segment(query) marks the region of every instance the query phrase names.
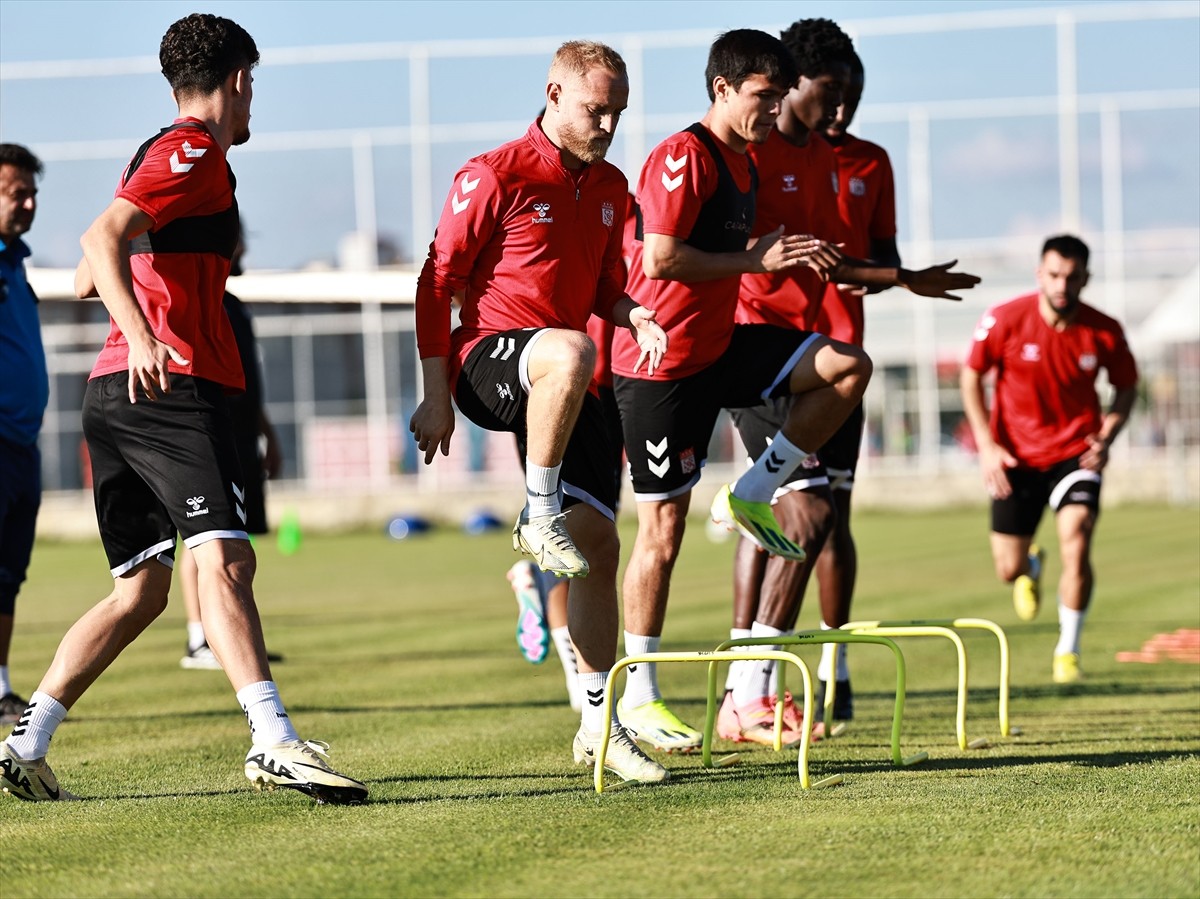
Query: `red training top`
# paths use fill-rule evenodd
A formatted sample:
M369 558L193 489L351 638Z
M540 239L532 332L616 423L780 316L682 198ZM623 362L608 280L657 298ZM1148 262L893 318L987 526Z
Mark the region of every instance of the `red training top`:
M838 165L840 186L838 201L840 213L846 228L846 254L869 260L872 240L884 240L896 237L895 187L893 170L887 152L876 144L847 134L842 144L832 147ZM839 291L835 285L829 284L816 324L816 330L842 341L862 346L865 332L863 297Z
M751 146L750 152L759 172L759 186L753 235L757 237L771 232L783 224L785 234L810 234L832 243L842 242L844 229L838 210L839 185L836 159L828 143L812 135L803 147L792 143L774 128L765 144ZM812 268L803 266L782 272L742 274L736 319L737 323L763 323L803 330L812 330L827 286Z
M628 190L626 179L616 167L604 161L573 172L562 165L560 151L542 132L539 118L523 137L469 160L457 173L418 284L416 299L417 340L421 358L449 356L452 384L467 353L482 338L502 331L532 327L562 328L585 331L591 313L610 320L614 304L624 295L622 272L622 237ZM459 327L450 332L450 311L452 294L464 291Z
M634 301L657 312L656 320L669 337L669 350L653 376L653 380L677 380L706 368L724 352L731 340L740 276L697 282L647 279L643 267L644 243L634 241L627 291ZM698 137L686 131L669 137L653 150L642 169L637 190L637 202L641 209L644 233L661 234L685 240L691 235L701 209L718 188L718 171L712 156ZM646 379L646 368L633 372L640 350L627 329L618 329L613 344L613 373ZM736 152L713 136L738 188L744 192L751 188L750 164L747 156Z
M156 338L174 348L189 362L185 366L170 360L169 371L208 379L237 392L244 388L244 377L234 335L222 303L231 258L218 252L191 252L175 249L170 252L141 252L130 255L134 294ZM169 225L187 231L190 221L229 212L235 203L232 180L224 152L205 127L172 130L153 140L138 168L117 189L115 196L128 201L152 218L150 242ZM91 372L92 378L128 369L128 343L116 323L110 319L110 332ZM232 214L235 227L228 249L236 243L236 210ZM189 117L175 122L200 122ZM201 235L200 242L208 242L208 235Z
M997 374L990 421L993 440L1010 451L1023 466L1043 470L1087 450L1086 436L1098 433L1103 420L1095 384L1099 368L1105 368L1111 385L1119 391L1136 385L1138 377L1136 364L1128 348L1122 327L1116 320L1082 303L1073 322L1060 332L1046 323L1040 314L1037 292L1000 304L985 313L976 330L966 365L982 374L995 367Z

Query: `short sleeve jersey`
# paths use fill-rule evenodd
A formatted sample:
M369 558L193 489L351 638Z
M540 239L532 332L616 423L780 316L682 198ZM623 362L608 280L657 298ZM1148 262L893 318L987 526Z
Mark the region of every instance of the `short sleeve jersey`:
M838 167L841 188L838 199L839 210L846 229L846 253L857 258L870 258L872 240L893 239L897 233L896 222L894 174L889 157L883 147L847 134L843 142L832 148ZM835 285L828 285L815 329L836 339L861 346L866 335L862 296L840 292Z
M752 146L750 152L759 172L759 186L753 235L757 237L771 232L783 225L785 234L810 234L832 243L843 242L843 227L838 208L839 183L836 160L828 143L812 135L803 147L790 142L774 128L765 144ZM783 272L742 274L736 321L740 323L763 323L812 331L827 286L811 268L803 266Z
M1139 375L1120 323L1092 307L1081 304L1073 322L1060 332L1046 323L1039 312L1039 296L1035 292L996 306L984 314L976 330L966 364L981 375L995 368L996 380L990 420L993 439L1014 454L1022 466L1043 470L1083 452L1087 447L1086 437L1099 431L1103 419L1095 383L1100 368L1105 369L1111 384L1118 390L1135 386Z
M169 362L169 370L214 381L232 392L244 389L244 378L234 335L221 301L237 241L237 212L233 177L222 148L197 119L178 119L175 124L193 123L197 126L165 130L145 147L145 153L130 175L128 167L114 196L129 201L153 220L150 231L131 242L130 263L135 296L156 338L177 350L189 363ZM111 322L108 336L91 373L92 378L128 369L128 343L116 323Z
M702 370L721 357L732 337L740 276L697 282L647 279L643 266L644 243L634 241L627 292L637 304L656 311L656 321L666 332L670 342L667 354L651 379L674 381ZM702 139L687 130L668 137L654 149L641 170L636 196L642 218L642 231L687 240L693 233L702 209L718 189L719 173L716 161ZM629 331L619 328L613 342L613 372L618 375L647 379L646 371L633 372L640 350ZM748 193L753 186L749 156L736 152L713 136L714 141L737 189ZM725 228L743 234L748 243L752 221L729 221Z
M470 160L458 171L442 212L417 291L417 335L421 358L449 356L452 379L475 342L491 334L519 328L546 327L585 331L592 312L609 319L614 305L624 294L622 240L628 197L628 182L616 167L604 161L574 171L563 167L559 149L542 132L539 120L519 139ZM450 333L450 296L462 291L460 325Z

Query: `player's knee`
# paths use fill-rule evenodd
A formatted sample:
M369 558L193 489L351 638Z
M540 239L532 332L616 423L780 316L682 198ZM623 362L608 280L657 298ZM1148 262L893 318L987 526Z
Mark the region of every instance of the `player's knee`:
M566 330L553 330L546 334L538 343L537 350L545 365L560 377L575 383L590 383L595 367L597 347L585 333Z
M867 353L860 348L854 347L852 352L847 354L848 358L847 366L841 382L845 387L845 395L852 395L856 402L860 400L873 374L873 362Z
M1007 558L994 558L995 573L998 579L1006 583L1012 583L1019 576L1023 573L1023 559Z

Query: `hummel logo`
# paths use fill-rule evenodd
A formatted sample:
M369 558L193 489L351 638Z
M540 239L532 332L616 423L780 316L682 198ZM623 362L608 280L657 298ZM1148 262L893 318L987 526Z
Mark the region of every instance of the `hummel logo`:
M12 735L19 736L25 733L30 723L32 711L37 703L31 703L24 711L20 717L17 724L12 731Z
M668 192L672 192L681 186L683 181L683 174L678 175L674 178L669 178L666 173L662 173L661 178L663 186Z
M481 180L478 176L474 181L470 181L468 176L464 173L461 183L461 187L464 195L473 191L478 185Z
M768 453L768 455L765 466L770 473L775 474L779 472L783 464L783 460L777 457L773 452L773 451Z
M627 666L627 673L632 674L636 672L638 666L634 665Z
M493 359L499 358L505 362L515 351L515 339L510 337L508 339L502 336L498 338L497 345L489 357Z
M187 499L187 504L192 507L193 510L198 510L205 500L204 495Z
M673 174L678 172L685 166L687 159L687 154L682 155L678 160L675 159L668 153L665 160L665 165Z
M543 202L537 202L531 205L536 214L531 220L533 223L553 223L553 217L549 215L551 207L549 203Z
M603 701L603 689L593 691L588 689L586 693L589 705L595 707L599 707Z
M193 167L195 163L185 163L180 161L178 151L174 151L171 155L169 162L172 173L188 173ZM185 158L198 158L203 156L208 151L205 149L194 150L186 140L182 145L182 148Z
M453 214L457 215L463 211L469 206L472 199L468 198L460 200L456 191L452 197L452 206Z

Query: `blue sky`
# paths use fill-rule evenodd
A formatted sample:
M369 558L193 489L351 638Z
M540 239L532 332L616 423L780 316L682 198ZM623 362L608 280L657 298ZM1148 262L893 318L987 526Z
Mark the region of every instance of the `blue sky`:
M255 136L318 128L385 128L408 123L407 69L403 63L363 63L321 66L269 66L271 49L372 42L535 37L590 37L681 29L724 30L733 27L777 27L799 16L827 16L850 26L857 20L986 10L1037 9L1037 3L942 0L868 0L806 4L790 2L549 2L545 0L502 2L323 2L232 2L0 0L0 63L154 56L162 33L173 20L199 9L233 17L253 34L269 60L256 74ZM0 81L0 139L37 145L68 141L119 141L123 158L53 163L42 185L42 207L30 241L41 264L71 265L77 257L77 236L108 200L125 158L174 112L165 83L155 74L96 79ZM1055 85L1054 34L1049 28L1010 28L989 32L864 37L857 42L869 73L860 131L891 149L899 171L905 164L905 125L871 120L871 105L1051 95ZM1056 135L1052 115L939 125L935 128L935 224L940 238L955 234L980 237L1042 227L1056 216ZM252 146L230 154L253 239L250 263L260 267L292 267L331 255L338 237L353 227L353 187L347 151L254 152ZM1194 109L1179 113L1140 113L1126 118L1127 216L1132 227L1196 226L1200 213L1200 118ZM1080 92L1200 88L1200 31L1195 20L1083 24L1078 31ZM537 110L547 58L535 57L458 61L433 61L433 122L526 121ZM681 128L704 112L702 48L656 51L646 56L645 107L649 113L679 113ZM408 150L394 147L374 151L379 226L410 252ZM1083 117L1085 217L1098 221L1098 119ZM434 166L437 204L454 167L485 147L465 142L440 149Z

